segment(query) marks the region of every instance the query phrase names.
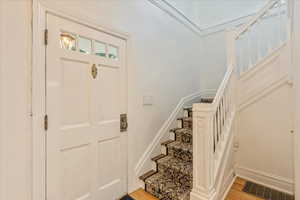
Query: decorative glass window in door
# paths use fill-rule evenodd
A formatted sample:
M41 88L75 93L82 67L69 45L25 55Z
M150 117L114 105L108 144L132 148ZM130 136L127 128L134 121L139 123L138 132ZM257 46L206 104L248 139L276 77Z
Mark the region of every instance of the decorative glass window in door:
M112 46L113 45L108 45L108 56L109 58L114 60L118 60L118 51L119 51L118 47Z
M68 50L76 51L76 36L73 34L64 32L60 34L60 44L61 48Z
M78 41L79 50L81 53L90 54L91 54L92 50L92 40L81 36L79 36Z
M106 44L102 43L103 42L94 41L94 54L98 56L105 57L106 57L107 53L107 49Z
M95 40L79 35L63 31L60 35L60 45L62 49L63 49L80 52L86 54L93 54L93 55L114 60L118 60L119 58L119 48L116 46Z

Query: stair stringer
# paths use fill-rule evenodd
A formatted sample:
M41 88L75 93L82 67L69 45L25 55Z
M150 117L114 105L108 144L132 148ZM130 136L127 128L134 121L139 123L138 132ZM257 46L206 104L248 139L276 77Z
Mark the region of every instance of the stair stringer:
M216 188L217 198L214 200L224 200L226 197L229 190L233 184L235 179L236 179L236 175L234 169L234 155L235 157L234 150L234 145L235 135L237 131L236 114L234 112L232 120L231 125L228 130L229 135L228 141L225 148L225 152L223 156L223 159L220 165L218 177L219 177L219 181L217 178L216 183Z
M254 103L262 98L270 92L279 87L283 84L292 84L292 80L291 76L292 72L291 53L291 46L290 41L287 42L282 44L282 45L267 56L249 70L243 73L239 78L237 83L238 89L238 110L241 110Z

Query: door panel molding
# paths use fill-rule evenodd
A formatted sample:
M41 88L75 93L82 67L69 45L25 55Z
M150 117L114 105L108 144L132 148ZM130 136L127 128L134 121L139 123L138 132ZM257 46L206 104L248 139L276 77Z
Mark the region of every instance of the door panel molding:
M46 28L46 15L49 13L80 24L87 26L91 28L122 39L126 41L126 60L125 65L128 67L131 62L131 40L130 35L121 31L93 23L77 17L69 16L61 12L42 3L38 0L33 0L33 28L32 32L33 36L32 47L32 78L31 76L32 92L31 94L32 98L31 106L32 104L32 196L33 200L46 200L46 133L43 125L45 113L47 113L46 108L46 97L45 78L46 54L44 40L44 32ZM128 99L126 96L126 103L128 106ZM106 65L111 66L111 62ZM128 171L127 175L129 178L129 171ZM51 122L51 116L50 118L50 124ZM129 132L127 132L128 136Z

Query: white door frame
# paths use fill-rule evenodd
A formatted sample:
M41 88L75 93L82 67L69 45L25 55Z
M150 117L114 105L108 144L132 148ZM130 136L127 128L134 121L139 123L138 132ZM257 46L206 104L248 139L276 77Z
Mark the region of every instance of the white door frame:
M44 32L46 28L46 17L47 13L51 13L69 20L80 23L92 28L120 38L125 40L127 44L126 47L126 55L127 77L131 60L131 39L129 34L99 25L80 18L68 16L59 11L41 3L40 0L33 0L33 28L32 33L33 37L32 42L32 75L31 79L32 89L32 162L32 200L46 200L46 136L43 125L44 117L46 112L45 81L45 69L46 61L45 63L46 54L44 40ZM127 169L127 184L129 177L129 169ZM127 165L129 164L127 156ZM129 140L129 132L127 132ZM128 96L127 98L127 105L128 103Z
M294 71L295 93L295 101L296 105L295 110L295 119L294 126L295 124L294 139L294 164L295 170L294 168L295 176L295 192L296 198L294 199L300 199L300 157L299 159L300 153L300 122L299 124L300 118L300 77L299 79L300 71L300 61L299 57L300 51L299 45L300 37L300 28L299 24L300 22L299 18L300 4L300 0L292 0L291 3L293 11L293 21L293 67Z

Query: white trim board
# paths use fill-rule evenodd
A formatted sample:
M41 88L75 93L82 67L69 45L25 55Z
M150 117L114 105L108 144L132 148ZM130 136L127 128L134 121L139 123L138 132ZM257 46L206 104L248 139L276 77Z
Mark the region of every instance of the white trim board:
M215 89L211 89L209 90L205 90L201 92L198 92L182 98L177 105L171 114L159 130L155 137L139 160L134 170L135 171L136 187L139 187L138 181L138 177L144 172L143 170L148 161L151 161L151 157L153 156L153 151L154 153L157 148L160 148L161 140L169 133L170 129L175 128L171 126L173 125L173 124L177 119L181 113L181 112L184 107L194 103L193 100L200 100L201 97L212 97L216 94L216 90ZM135 189L137 188L132 188Z
M236 174L235 174L234 170L231 170L230 174L226 177L224 187L222 191L223 194L221 200L225 200L229 193L237 178Z
M220 172L221 172L218 176L222 178L218 181L222 181L217 184L220 184L219 188L217 189L218 195L219 198L224 197L224 199L225 199L233 184L235 179L236 179L236 175L234 170L234 166L232 164L232 168L227 176L225 175L226 169L230 164L229 161L230 161L230 157L234 158L235 154L233 150L234 139L236 134L236 122L237 114L235 111L233 114L231 123L228 129L228 133L229 137L224 149L225 153L223 153L225 154L220 156L224 158L223 159L221 163L220 162L222 168Z
M250 93L246 94L246 97L244 93L242 99L240 95L240 101L238 105L238 111L242 110L253 104L263 98L267 95L275 90L285 84L292 86L293 84L290 75L291 72L287 71L279 75L275 75L269 74L265 79L269 81L254 90ZM281 59L287 57L286 53L288 49L290 41L284 43L279 47L275 49L267 56L263 58L256 64L247 71L241 74L238 79L239 85L244 85L244 83L258 75L264 71L265 69L273 66L276 61L281 67ZM276 70L275 67L272 71Z
M238 177L251 181L255 183L260 184L273 189L287 193L293 195L294 193L294 181L290 179L285 178L263 172L256 170L240 166L235 166L235 171Z
M254 104L268 95L277 89L282 87L283 85L288 84L286 85L291 85L289 81L290 81L289 76L287 75L282 78L273 82L269 85L263 88L258 91L255 91L255 94L248 98L248 100L241 103L240 104L238 107L238 111L241 111L245 109Z
M272 50L264 57L259 60L256 64L252 66L246 71L241 73L239 79L240 80L246 80L252 77L256 74L263 68L277 58L282 54L284 50L286 50L288 47L287 43L289 42L285 42L278 47Z

